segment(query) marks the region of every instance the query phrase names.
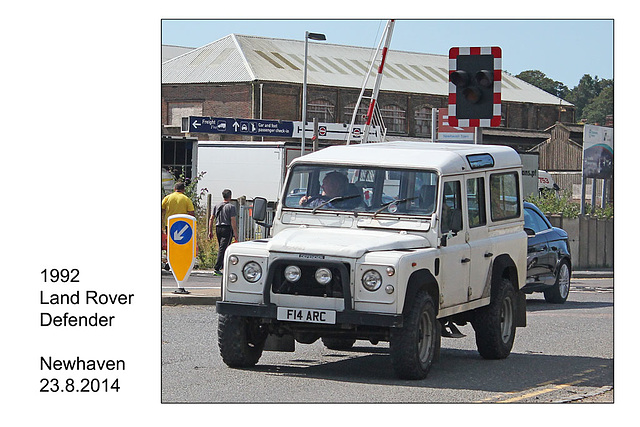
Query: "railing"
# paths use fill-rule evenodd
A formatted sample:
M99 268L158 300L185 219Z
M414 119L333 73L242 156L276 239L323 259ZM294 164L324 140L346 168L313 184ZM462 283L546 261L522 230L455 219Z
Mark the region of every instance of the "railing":
M255 223L252 217L253 204L253 200L248 200L243 196L237 199L238 215L238 232L239 236L238 241L247 241L270 237L271 237L271 228L268 228ZM272 224L275 214L275 203L269 203L267 209L267 215L265 223Z
M237 238L239 242L271 237L271 228L269 228L256 224L252 217L253 200L247 200L245 196L230 201L236 206L238 216L237 218L238 234ZM267 217L265 223L272 224L275 214L275 202L269 202L267 209ZM206 212L206 227L208 227L209 222L208 218L210 217L213 208L211 200L211 194L209 194L207 199Z

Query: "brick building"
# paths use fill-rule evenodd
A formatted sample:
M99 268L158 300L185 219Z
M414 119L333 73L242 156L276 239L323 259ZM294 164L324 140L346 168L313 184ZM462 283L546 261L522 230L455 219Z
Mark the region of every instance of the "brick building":
M289 40L231 34L207 45L186 52L162 63L161 115L164 135L178 135L183 116L206 116L300 121L302 113L302 86L304 59L304 41ZM431 109L448 106L448 56L388 50L378 103L387 131L387 139L431 139ZM308 56L307 97L307 120L331 123L350 123L364 79L375 53L375 49L310 41ZM573 122L575 114L574 106L503 71L502 78L502 127L483 130L483 143L496 143L514 146L519 151L525 152L549 138L548 128L558 121ZM193 136L201 140L236 140L241 138L230 135L198 134ZM373 67L367 87L372 87L377 69ZM366 101L360 108L359 119L367 111Z

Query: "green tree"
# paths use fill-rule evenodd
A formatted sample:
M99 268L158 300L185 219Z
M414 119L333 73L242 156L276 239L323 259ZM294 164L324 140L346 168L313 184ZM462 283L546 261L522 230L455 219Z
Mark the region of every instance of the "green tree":
M603 125L607 115L613 114L614 105L613 98L613 87L609 86L604 88L590 103L585 106L582 112L582 117L587 123Z
M609 87L613 87L613 80L605 79L602 80L597 77L593 78L589 74L585 74L581 79L578 85L570 91L566 99L576 107L576 119L581 120L584 116L584 109L599 96L603 89Z
M516 77L529 83L553 95L564 99L570 91L562 82L556 81L546 76L542 71L536 70L527 70L516 75Z

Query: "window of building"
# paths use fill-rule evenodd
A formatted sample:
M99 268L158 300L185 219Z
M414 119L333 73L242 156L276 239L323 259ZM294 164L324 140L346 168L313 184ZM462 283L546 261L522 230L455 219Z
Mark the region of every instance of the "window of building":
M185 179L189 181L192 177L193 151L194 142L190 140L178 139L163 139L161 152L162 160L162 166L172 173L177 180L180 176L184 174Z
M356 117L355 124L364 124L367 113L368 108L368 104L361 103L358 109L358 113ZM356 103L355 102L349 104L344 107L344 111L343 122L350 124L352 120L352 118Z
M415 135L418 136L431 137L432 129L432 115L431 108L423 107L415 110L415 116L414 114L415 124Z
M394 104L383 106L380 111L384 124L389 132L398 133L406 133L406 111Z
M203 116L202 112L203 110L201 102L172 102L168 104L168 125L181 127L182 123L182 118L190 116Z
M308 102L307 107L307 121L312 121L315 117L319 122L330 123L335 123L335 105L326 99L320 98Z

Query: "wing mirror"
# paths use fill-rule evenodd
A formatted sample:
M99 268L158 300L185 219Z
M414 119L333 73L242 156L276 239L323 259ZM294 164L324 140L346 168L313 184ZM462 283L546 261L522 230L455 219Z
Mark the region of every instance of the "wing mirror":
M257 224L262 226L268 228L272 226L272 224L266 224L265 222L267 215L267 205L268 203L266 199L262 197L255 197L253 203L252 218Z

